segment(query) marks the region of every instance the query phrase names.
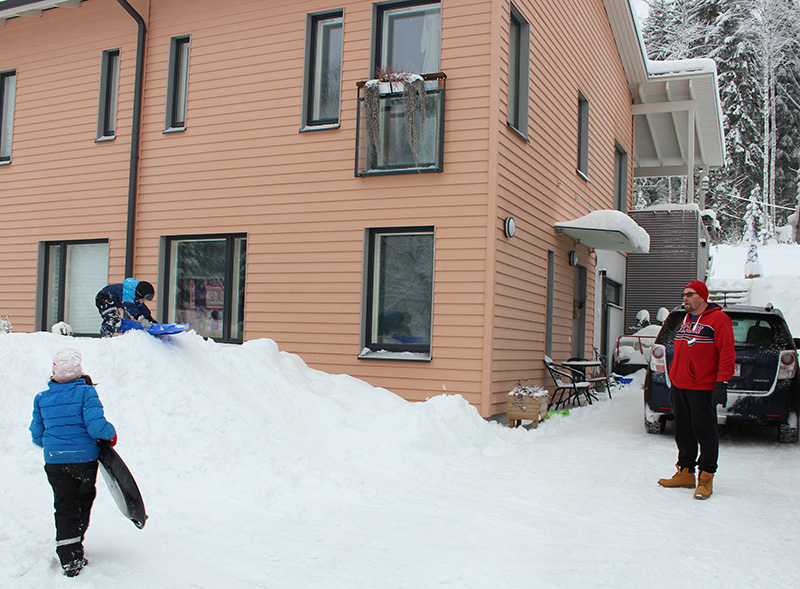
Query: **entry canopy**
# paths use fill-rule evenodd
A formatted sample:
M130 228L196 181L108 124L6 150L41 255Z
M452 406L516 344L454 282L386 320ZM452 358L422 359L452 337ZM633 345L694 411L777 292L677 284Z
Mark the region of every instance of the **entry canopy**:
M577 240L589 248L624 252L649 253L650 235L629 216L617 210L598 210L574 220L555 223L556 229Z

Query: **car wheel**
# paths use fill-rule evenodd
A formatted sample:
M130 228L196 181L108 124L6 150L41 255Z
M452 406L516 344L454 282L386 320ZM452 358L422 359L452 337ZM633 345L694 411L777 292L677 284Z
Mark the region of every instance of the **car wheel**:
M665 430L666 425L666 421L663 416L659 416L652 420L651 420L646 417L644 419L645 428L647 433L654 434L663 434Z
M779 424L778 429L778 438L779 442L784 443L798 443L798 427L793 427L787 424Z

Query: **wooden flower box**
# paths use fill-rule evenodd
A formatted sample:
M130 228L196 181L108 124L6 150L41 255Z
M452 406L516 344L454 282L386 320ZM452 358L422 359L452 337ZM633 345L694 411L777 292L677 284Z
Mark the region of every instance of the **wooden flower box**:
M508 393L507 408L507 415L510 427L516 427L520 425L522 420L531 420L533 428L537 428L539 422L543 420L546 416L549 403L549 392L541 387L520 381L517 387Z

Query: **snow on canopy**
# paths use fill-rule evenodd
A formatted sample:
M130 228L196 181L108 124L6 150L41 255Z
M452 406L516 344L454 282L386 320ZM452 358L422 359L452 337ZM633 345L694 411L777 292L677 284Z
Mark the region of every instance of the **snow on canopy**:
M577 219L565 222L554 223L556 227L576 227L614 231L618 231L624 234L630 241L637 253L649 253L650 235L630 217L620 211L612 210L597 210Z

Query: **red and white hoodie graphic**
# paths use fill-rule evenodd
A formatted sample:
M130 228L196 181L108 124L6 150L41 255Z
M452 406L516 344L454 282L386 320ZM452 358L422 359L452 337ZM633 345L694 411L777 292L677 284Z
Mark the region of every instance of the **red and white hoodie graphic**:
M718 305L711 303L700 315L691 316L687 313L674 339L673 357L669 369L669 377L672 384L678 388L694 390L712 390L716 382L728 382L734 373L736 354L734 346L734 338L731 320Z

